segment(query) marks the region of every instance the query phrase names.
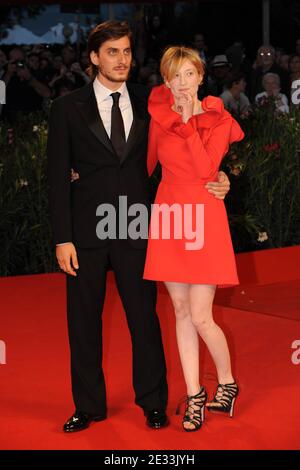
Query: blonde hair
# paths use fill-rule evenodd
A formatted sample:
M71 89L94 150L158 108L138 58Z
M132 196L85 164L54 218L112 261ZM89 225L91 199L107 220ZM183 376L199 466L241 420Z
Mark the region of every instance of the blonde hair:
M198 72L201 77L203 77L205 70L204 63L200 57L198 51L194 50L194 49L182 46L171 46L165 50L161 60L160 66L160 70L162 77L166 80L171 80L182 65L184 61L188 60L194 65Z

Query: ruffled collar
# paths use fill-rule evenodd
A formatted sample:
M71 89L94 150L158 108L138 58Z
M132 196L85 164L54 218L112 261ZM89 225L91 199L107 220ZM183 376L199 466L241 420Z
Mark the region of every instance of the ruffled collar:
M180 115L171 109L171 107L174 103L174 99L170 90L165 84L158 86L153 88L149 97L148 106L149 113L154 120L159 123L161 127L168 129L177 121L181 119ZM224 113L224 106L221 99L213 96L207 96L201 101L202 107L205 112L194 116L190 119L197 119L197 127L211 127L217 123Z

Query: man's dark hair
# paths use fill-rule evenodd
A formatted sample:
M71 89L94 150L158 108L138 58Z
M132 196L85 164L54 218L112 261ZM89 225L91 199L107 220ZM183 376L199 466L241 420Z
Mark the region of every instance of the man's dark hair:
M225 87L228 89L232 88L233 85L240 82L243 79L245 79L245 74L241 71L236 71L238 72L234 72L228 75L228 77L225 82Z
M60 95L60 91L62 88L66 88L67 90L72 91L76 89L76 87L72 80L66 77L63 77L61 78L55 82L54 87L55 97L57 97Z
M32 57L37 57L39 59L40 57L38 53L34 52L30 52L27 56L28 59Z
M109 40L114 40L119 39L125 36L129 38L132 47L132 32L128 23L129 22L123 21L121 22L112 20L114 21L107 21L97 25L90 33L88 39L88 48L89 66L87 70L88 74L92 80L97 76L98 72L98 68L92 63L90 59L90 55L92 51L98 54L99 49L103 43Z

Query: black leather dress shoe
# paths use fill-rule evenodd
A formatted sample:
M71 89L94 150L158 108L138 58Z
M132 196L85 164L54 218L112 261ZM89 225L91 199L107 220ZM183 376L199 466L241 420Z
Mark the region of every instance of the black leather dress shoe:
M147 419L146 420L146 424L150 427L154 429L159 429L163 427L166 427L169 423L168 418L164 410L154 409L154 410L146 411L145 409L144 413Z
M76 432L88 428L88 427L92 421L101 421L105 419L106 419L106 415L102 416L92 416L88 414L79 411L75 411L75 412L68 420L64 425L63 427L63 431L67 433Z

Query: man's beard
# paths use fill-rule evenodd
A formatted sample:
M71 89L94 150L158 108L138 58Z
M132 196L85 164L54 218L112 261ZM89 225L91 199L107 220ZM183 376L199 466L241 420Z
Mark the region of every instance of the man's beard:
M108 72L104 71L106 70L101 70L100 66L99 69L100 74L108 80L112 82L119 83L121 83L127 80L128 78L130 69L128 69L126 70L127 74L125 78L117 78L113 76Z

